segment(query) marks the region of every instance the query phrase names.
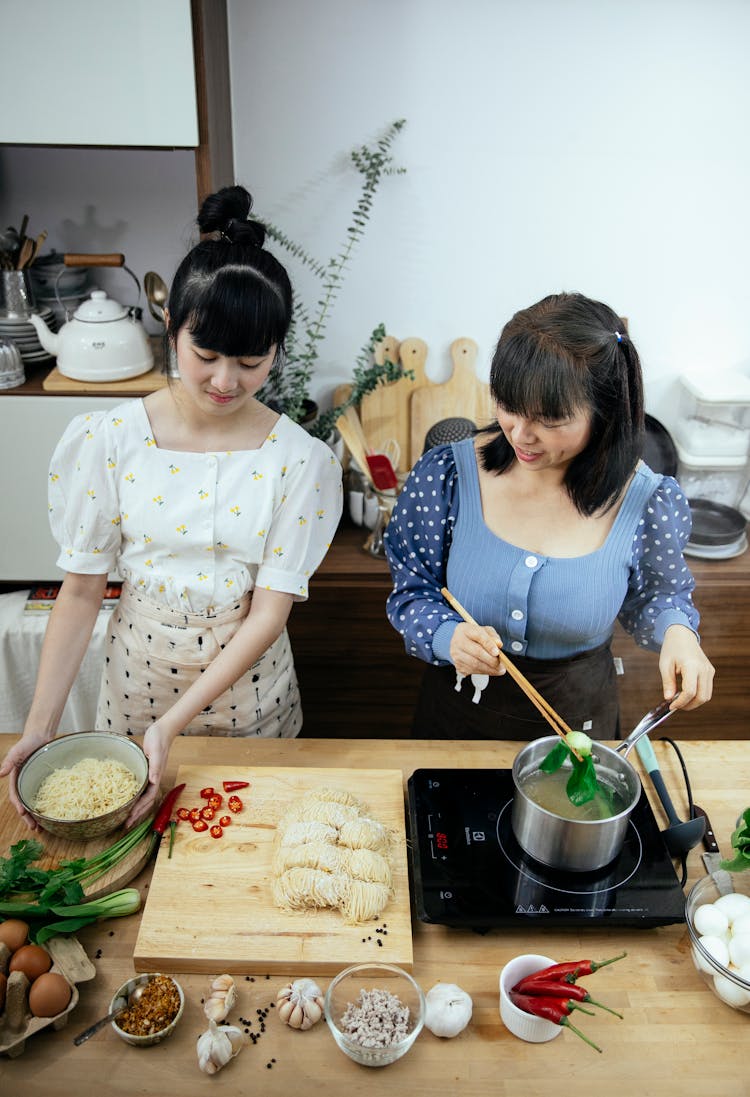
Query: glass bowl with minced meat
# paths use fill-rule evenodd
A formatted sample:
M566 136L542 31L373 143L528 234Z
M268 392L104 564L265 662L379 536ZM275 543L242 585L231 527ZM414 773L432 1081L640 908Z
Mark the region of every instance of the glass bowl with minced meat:
M396 966L383 963L365 963L346 968L331 981L325 996L325 1014L328 1026L339 1048L358 1064L369 1066L384 1066L400 1058L410 1049L423 1027L425 1012L425 997L420 987L408 973Z

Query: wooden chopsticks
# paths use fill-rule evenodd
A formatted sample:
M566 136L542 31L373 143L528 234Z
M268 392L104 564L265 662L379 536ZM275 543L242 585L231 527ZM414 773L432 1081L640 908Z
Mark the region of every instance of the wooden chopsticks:
M576 758L583 761L578 752L567 743L567 736L572 730L562 719L545 699L525 677L519 669L514 665L501 648L499 652L499 659L511 676L516 682L557 734L561 737ZM441 592L446 601L457 611L466 622L474 625L478 624L474 619L455 597L444 587Z

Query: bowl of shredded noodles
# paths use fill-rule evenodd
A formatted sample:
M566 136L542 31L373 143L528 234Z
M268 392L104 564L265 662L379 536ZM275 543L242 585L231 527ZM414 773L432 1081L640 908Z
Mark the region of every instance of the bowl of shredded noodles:
M130 738L107 732L75 732L57 737L31 754L20 767L17 780L18 795L29 815L45 830L60 837L85 840L100 837L113 831L125 821L134 803L143 792L148 782L148 761L139 744Z

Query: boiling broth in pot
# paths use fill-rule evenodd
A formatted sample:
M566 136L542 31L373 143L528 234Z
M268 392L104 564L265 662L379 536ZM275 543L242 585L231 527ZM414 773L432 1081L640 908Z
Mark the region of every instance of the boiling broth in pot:
M582 821L594 821L611 818L619 814L630 805L623 793L597 774L598 790L593 799L582 805L578 806L569 799L566 788L571 770L566 766L552 773L536 770L523 777L519 782L519 786L525 795L537 805L561 818Z

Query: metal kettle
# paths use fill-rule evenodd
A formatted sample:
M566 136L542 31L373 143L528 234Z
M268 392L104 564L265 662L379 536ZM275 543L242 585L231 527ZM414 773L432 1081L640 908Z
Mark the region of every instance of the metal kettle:
M141 310L136 306L126 306L111 298L103 290L95 289L79 306L71 318L66 309L66 321L58 333L53 332L37 313L32 313L29 317L45 350L56 357L59 373L71 379L90 382L106 382L124 380L146 373L153 368L153 354L147 334L140 320ZM85 266L120 266L134 279L140 299L140 284L134 273L124 265L124 255L65 255L65 266L55 279L55 294L61 305L58 285L67 268Z

